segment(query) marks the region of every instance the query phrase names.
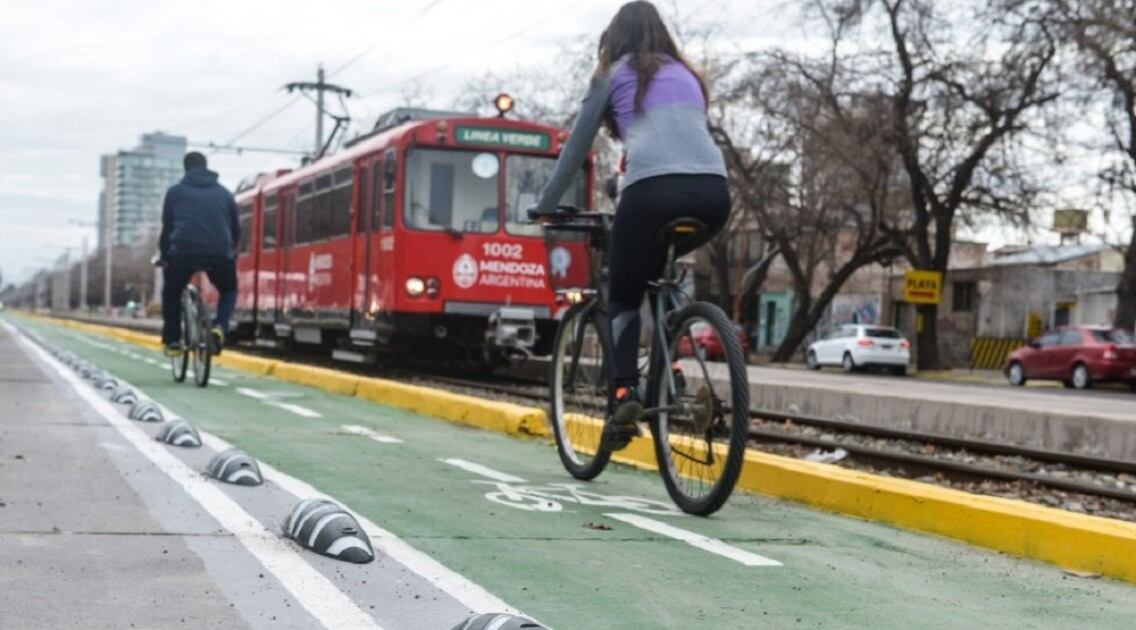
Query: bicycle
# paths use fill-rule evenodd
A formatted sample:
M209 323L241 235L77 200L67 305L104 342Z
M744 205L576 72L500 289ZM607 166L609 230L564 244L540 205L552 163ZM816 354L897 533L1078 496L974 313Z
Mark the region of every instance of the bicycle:
M692 300L681 288L685 275L678 275L675 251L684 245L699 242L709 228L695 218L680 218L663 227L657 236L668 251L662 277L649 284L648 292L656 322L648 352L644 417L650 428L660 473L671 499L685 513L707 516L721 508L731 494L742 469L749 428L749 396L744 354L731 321L717 305ZM617 447L624 446L606 428L616 405L613 388L613 344L607 316L606 255L612 220L612 214L581 211L568 205L551 212L529 211L530 219L543 223L549 254L549 278L557 295L571 304L561 319L554 341L549 377L550 391L549 416L561 461L572 477L591 481L603 471ZM573 251L588 257L588 274L573 276L563 270ZM719 353L724 360L726 373L713 360ZM694 374L687 374L692 365L698 367Z
M201 297L199 288L191 282L186 287L181 296L182 306L182 327L184 351L178 356L170 357L173 378L175 382L185 382L188 366L192 358L194 381L198 387L207 387L210 375L212 359L214 352L210 332L210 315L208 307Z

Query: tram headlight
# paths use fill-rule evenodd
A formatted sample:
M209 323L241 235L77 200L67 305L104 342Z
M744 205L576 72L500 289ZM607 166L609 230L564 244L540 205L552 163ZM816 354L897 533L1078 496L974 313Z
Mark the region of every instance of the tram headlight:
M406 280L405 287L407 293L410 297L415 298L421 296L426 290L426 283L423 279L416 277L411 277Z
M494 100L494 104L498 112L500 117L503 117L514 108L515 102L512 96L506 93L500 93Z

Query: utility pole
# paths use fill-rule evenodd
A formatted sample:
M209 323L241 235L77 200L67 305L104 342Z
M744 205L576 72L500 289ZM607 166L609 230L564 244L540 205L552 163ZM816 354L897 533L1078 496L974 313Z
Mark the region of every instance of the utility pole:
M311 92L315 93L314 101L316 105L316 122L314 156L317 158L321 156L324 150L323 125L325 114L325 104L324 93L329 92L339 95L341 100L352 95L352 90L325 81L325 72L322 64L317 68L317 82L294 82L286 84L285 88L290 92L299 91L305 95ZM336 127L337 131L340 125L338 121ZM331 134L334 138L335 131Z

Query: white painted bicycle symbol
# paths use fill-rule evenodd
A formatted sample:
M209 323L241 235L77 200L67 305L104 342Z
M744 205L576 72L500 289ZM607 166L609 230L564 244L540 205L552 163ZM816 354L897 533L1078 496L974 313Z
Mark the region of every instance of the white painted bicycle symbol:
M485 494L485 499L520 510L540 512L562 512L565 504L577 504L583 506L606 508L657 515L682 516L682 512L669 503L639 497L620 495L606 495L582 489L581 484L565 483L553 483L545 485L527 485L496 481L473 481L473 483L492 485L496 489Z

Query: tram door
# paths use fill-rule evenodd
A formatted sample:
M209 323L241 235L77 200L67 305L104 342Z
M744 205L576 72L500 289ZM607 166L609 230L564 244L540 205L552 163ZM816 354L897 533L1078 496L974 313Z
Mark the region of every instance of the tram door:
M372 228L374 176L371 162L365 162L357 167L354 175L356 196L354 200L355 213L353 230L352 297L353 301L352 316L352 327L363 326L371 306L370 280L372 251L374 247L372 236Z
M296 188L280 191L280 213L277 240L279 244L276 260L276 273L274 311L274 323L286 323L289 310L291 306L289 296L292 289L289 271L290 267L289 262L290 252L295 242L295 224Z

